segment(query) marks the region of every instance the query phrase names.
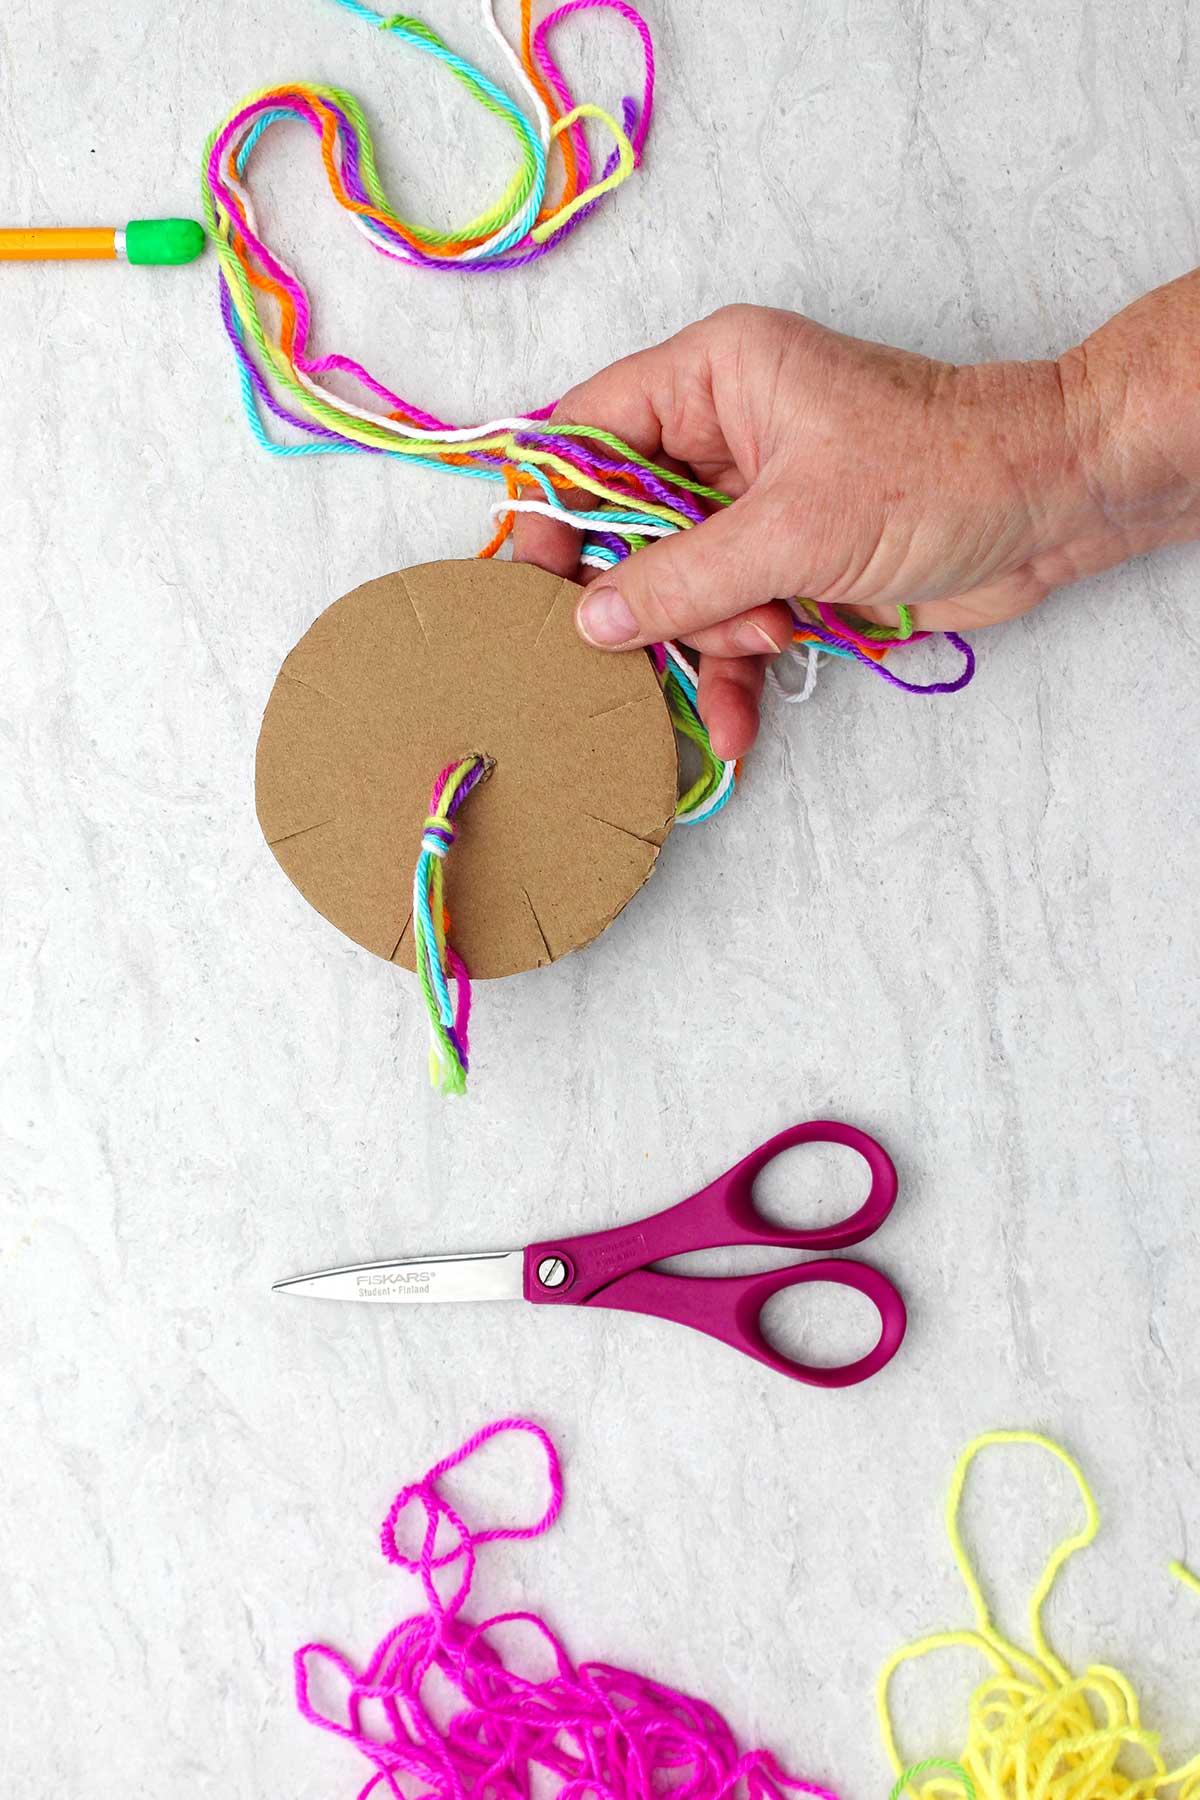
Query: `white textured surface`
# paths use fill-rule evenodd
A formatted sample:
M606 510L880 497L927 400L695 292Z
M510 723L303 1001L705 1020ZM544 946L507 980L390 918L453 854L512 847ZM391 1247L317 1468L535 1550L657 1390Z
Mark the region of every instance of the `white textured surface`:
M412 984L338 937L290 888L259 838L251 797L255 728L281 656L330 598L390 567L473 550L487 530L478 487L365 459L269 462L241 425L207 262L161 275L106 266L3 269L0 491L4 647L0 1595L6 1793L325 1798L356 1791L354 1759L294 1718L289 1653L312 1634L363 1653L411 1596L375 1556L375 1527L394 1488L488 1417L516 1408L546 1421L565 1451L569 1505L553 1538L485 1563L488 1597L543 1605L579 1652L625 1660L720 1703L740 1732L861 1800L887 1791L869 1693L883 1654L913 1631L963 1619L937 1516L953 1453L980 1427L1029 1423L1063 1435L1095 1475L1107 1529L1054 1606L1063 1649L1129 1666L1181 1749L1196 1738L1200 1610L1164 1573L1167 1555L1200 1556L1198 1231L1197 554L1179 551L1095 581L982 643L979 681L957 701L911 702L852 670L829 675L810 708L772 713L738 799L715 826L673 837L650 888L586 956L479 993L474 1094L457 1107L431 1098ZM311 145L290 129L269 154L285 232L311 230L321 343L357 354L418 401L465 419L546 399L586 370L733 298L793 305L844 328L960 359L1055 352L1126 300L1197 262L1196 16L1185 0L1051 0L1044 6L769 0L700 8L654 3L662 102L644 171L552 260L507 279L415 279L372 257L325 198ZM636 1319L494 1307L394 1314L272 1298L270 1280L329 1260L512 1243L553 1228L598 1226L687 1191L783 1123L825 1112L875 1129L897 1156L903 1197L872 1251L911 1299L911 1337L887 1377L845 1395L794 1389L708 1342ZM4 222L95 222L193 208L202 136L244 92L292 75L344 84L366 103L393 189L415 215L454 218L495 191L503 141L430 66L316 0L158 9L17 0L0 23L0 209ZM1061 1481L1016 1464L987 1473L971 1518L1013 1619L1038 1553L1074 1514ZM913 1752L954 1747L967 1661L913 1684ZM583 91L613 101L620 30L583 23L564 51ZM492 68L472 6L428 11Z

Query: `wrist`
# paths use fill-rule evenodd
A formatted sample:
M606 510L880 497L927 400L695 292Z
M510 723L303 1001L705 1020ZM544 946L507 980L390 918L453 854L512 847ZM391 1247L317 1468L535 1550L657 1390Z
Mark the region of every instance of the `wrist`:
M1111 546L1104 563L1200 536L1200 326L1200 278L1193 274L1144 296L1058 360L1066 439L1089 494L1095 517L1084 547L1103 542Z
M1045 593L1128 553L1116 548L1109 555L1101 547L1112 535L1091 463L1081 409L1059 362L1043 360L970 365L955 370L954 392L958 419L974 425L965 427L965 440L977 446L982 487L1005 563L1026 568Z

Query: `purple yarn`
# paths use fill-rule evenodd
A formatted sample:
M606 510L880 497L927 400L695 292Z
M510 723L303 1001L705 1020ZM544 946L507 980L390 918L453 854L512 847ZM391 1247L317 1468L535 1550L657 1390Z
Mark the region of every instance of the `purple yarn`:
M518 446L529 445L554 451L598 475L628 474L638 481L650 496L663 504L685 514L695 523L701 523L706 516L693 499L683 492L676 493L641 464L616 460L609 452L592 448L592 440L548 432L523 431L514 435Z
M587 537L589 541L614 553L619 560L625 560L630 553L630 548L627 542L613 534L600 529L593 528L588 531Z
M902 691L919 695L950 694L961 690L972 680L975 669L975 655L969 643L957 633L949 631L941 634L963 656L964 666L960 675L953 680L921 684L910 683L895 674L883 664L875 661L850 640L840 637L821 624L806 616L801 622L804 630L820 641L850 654L871 672Z

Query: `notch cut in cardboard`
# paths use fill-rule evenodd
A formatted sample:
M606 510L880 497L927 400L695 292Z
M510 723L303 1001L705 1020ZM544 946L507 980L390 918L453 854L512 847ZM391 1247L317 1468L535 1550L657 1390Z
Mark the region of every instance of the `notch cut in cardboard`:
M598 937L648 878L674 817L678 780L675 738L662 692L647 655L593 652L573 627L578 586L531 566L482 560L429 563L373 580L333 603L312 625L284 661L265 710L255 761L259 825L278 863L312 906L354 941L389 961L414 969L411 884L434 779L447 764L475 751L494 759L495 768L464 802L445 869L452 940L474 977L496 977L546 964Z

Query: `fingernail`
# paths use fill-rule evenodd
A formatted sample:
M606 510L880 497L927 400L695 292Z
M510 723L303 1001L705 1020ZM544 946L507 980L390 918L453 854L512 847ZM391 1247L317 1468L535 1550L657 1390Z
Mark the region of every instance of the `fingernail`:
M768 654L773 657L781 654L781 647L762 626L753 621L743 620L735 628L733 634L734 640L738 648L750 654Z
M589 643L599 647L618 647L631 641L638 633L637 622L629 606L614 587L593 585L587 589L577 608L577 625L581 634Z

